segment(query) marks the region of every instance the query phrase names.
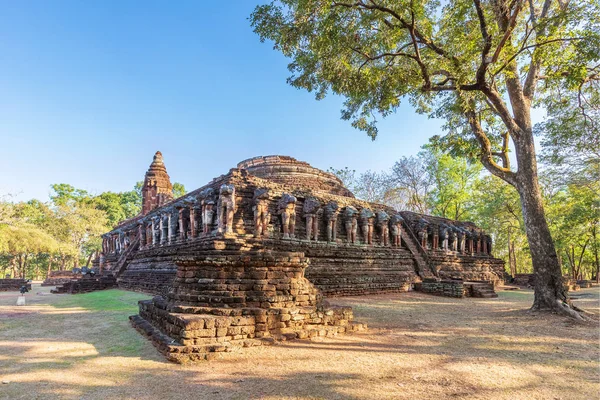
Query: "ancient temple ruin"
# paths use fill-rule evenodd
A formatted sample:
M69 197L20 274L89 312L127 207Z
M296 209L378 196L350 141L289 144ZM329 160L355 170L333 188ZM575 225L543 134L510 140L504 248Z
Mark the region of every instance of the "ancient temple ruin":
M94 263L104 274L114 275L120 287L163 295L140 303L140 314L131 318L133 325L149 337L161 352L174 361L205 359L234 345L250 346L274 340L330 335L362 329L363 325L352 322L352 309L331 307L322 297L406 291L430 281L456 280L494 283L502 279L504 269L502 260L492 258L492 239L473 224L395 210L389 207L356 199L337 177L287 156L258 157L243 161L224 175L178 199L171 199L172 187L159 151L147 172L144 184L142 214L124 222L103 236L103 252Z

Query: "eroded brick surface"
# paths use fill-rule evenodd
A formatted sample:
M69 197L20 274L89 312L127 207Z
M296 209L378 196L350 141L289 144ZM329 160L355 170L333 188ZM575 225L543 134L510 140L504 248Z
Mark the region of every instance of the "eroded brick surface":
M489 287L502 278L503 262L491 256L491 239L475 225L411 213L400 213L389 207L356 199L336 177L290 157L268 156L243 161L234 169L179 199L146 207L141 215L125 222L104 236L103 253L94 263L104 274L116 276L120 287L160 294L152 300L140 303L140 314L130 318L135 327L150 338L160 351L170 359L179 362L207 359L236 345L246 346L269 343L273 340L299 339L350 332L365 327L353 322L351 309L331 307L322 296L357 295L411 290L416 283L434 293L460 296L486 292L485 287L466 283L473 280Z

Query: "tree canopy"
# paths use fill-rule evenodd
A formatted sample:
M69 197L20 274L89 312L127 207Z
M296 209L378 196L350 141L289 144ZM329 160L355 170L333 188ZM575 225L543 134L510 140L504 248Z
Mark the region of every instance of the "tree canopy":
M600 7L597 0L568 1L558 0L455 0L440 2L435 0L413 1L378 0L280 0L256 7L251 17L252 26L261 39L273 41L275 48L291 59L289 84L315 92L318 100L331 92L345 97L342 117L375 139L377 132L377 117L392 114L405 99L419 112L445 120L446 135L433 139L436 146L453 154L479 159L488 171L516 188L520 197L523 217L536 278L534 309L559 311L581 319L568 305L569 301L563 288L560 267L545 213L540 189L531 108L543 105L551 114L550 126L564 127L568 119L565 110L573 111L584 128L594 124L590 117L590 106L596 105L600 68ZM556 137L583 136L580 130L555 128ZM512 166L508 154L513 147L517 166ZM578 98L579 107L573 107L573 98Z

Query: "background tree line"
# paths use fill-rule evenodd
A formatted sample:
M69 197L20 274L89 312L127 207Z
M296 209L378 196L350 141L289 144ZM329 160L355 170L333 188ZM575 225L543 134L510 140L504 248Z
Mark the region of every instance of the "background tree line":
M142 202L141 188L144 182L137 182L133 190L119 193L107 191L96 196L67 184L53 184L49 201L43 202L35 199L24 202L13 202L10 194L0 198L0 277L7 275L31 279L42 279L52 270L63 270L83 266L89 266L92 259L101 248L101 235L124 220L134 217L140 213ZM185 187L181 184L176 182L173 186L174 197L179 197L185 194Z
M494 239L494 255L506 261L506 270L511 274L532 272L532 265L518 193L504 181L492 175L485 173L480 163L470 162L465 158L442 152L435 146L435 138L415 156L402 157L387 171L368 171L359 174L348 168L338 170L330 168L358 198L387 205L399 210L406 210L463 221L472 221L490 233ZM600 243L600 173L597 143L576 149L573 143L568 150L564 143L554 142L551 137L546 136L543 141L544 149L541 158L544 167L541 174L542 191L551 231L555 242L563 273L578 279L597 278L600 267L599 257Z

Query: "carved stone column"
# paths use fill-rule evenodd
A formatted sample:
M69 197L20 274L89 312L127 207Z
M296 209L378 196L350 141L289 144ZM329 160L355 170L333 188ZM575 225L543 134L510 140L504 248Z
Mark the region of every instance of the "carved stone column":
M332 201L327 204L324 211L325 219L327 223L327 242L336 242L337 221L337 217L339 212L339 205L335 202Z
M226 234L233 234L233 220L236 209L235 186L230 184L224 184L220 186L219 197L217 204L217 208L218 214L217 218L218 232Z
M290 194L284 193L278 203L279 215L280 213L282 221L283 239L295 238L295 224L296 214L295 209L297 198Z
M144 247L144 243L145 241L143 235L144 237L144 224L143 222L139 222L138 225L138 232L139 242L139 246L142 250Z
M165 216L162 212L160 215L159 225L160 235L160 243L161 245L165 244L166 241L164 229L164 218Z
M350 243L355 244L357 239L357 224L358 210L351 206L347 206L343 212L345 228L347 237L347 242Z
M363 208L360 213L360 221L364 239L364 243L370 245L372 244L373 232L374 214L371 210L367 208Z
M145 245L147 249L151 244L152 236L151 224L151 221L144 224L145 234Z
M178 213L179 234L179 238L180 242L185 240L185 235L184 214L184 207L177 207Z
M172 216L172 212L170 210L167 214L167 243L170 244L171 244L172 239L173 235Z
M402 224L403 218L399 214L395 214L390 219L392 238L392 245L396 247L401 247L402 229Z
M156 236L156 217L153 217L151 221L151 225L152 237L151 236L152 241L152 245L153 247L156 246L156 241L157 243Z
M254 237L263 237L268 236L268 226L270 221L269 204L269 193L267 189L259 188L254 191L253 203L254 223Z
M190 240L196 237L196 222L195 207L192 203L189 206L189 227L190 227L189 231L189 235L188 239Z
M309 197L304 200L303 210L305 218L306 224L306 239L310 241L311 239L318 240L318 215L321 205L315 198Z
M382 239L382 246L388 246L389 238L389 222L390 218L388 214L383 210L381 210L376 213L377 223L379 227L381 233Z

